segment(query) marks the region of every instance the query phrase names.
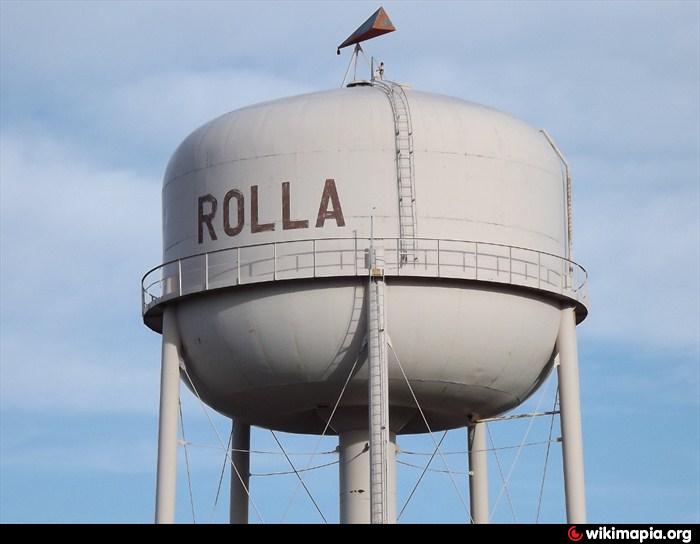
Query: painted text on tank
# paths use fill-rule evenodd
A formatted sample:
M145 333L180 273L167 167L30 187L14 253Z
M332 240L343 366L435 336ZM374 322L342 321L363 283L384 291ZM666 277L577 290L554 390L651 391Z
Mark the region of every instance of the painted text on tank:
M225 235L231 237L238 235L243 230L245 223L245 197L242 192L236 189L231 189L223 197L221 214L218 220ZM322 229L325 225L326 220L333 219L338 227L345 227L345 221L335 181L330 177L325 182L321 196L315 226ZM214 221L219 211L219 200L213 194L206 194L198 197L197 227L198 231L198 243L204 243L205 230L211 240L217 240L218 236ZM281 183L281 194L282 230L288 230L309 228L309 219L292 219L291 210L291 183L286 181ZM251 185L250 190L250 232L254 233L274 231L276 227L276 222L261 222L259 215L259 185Z

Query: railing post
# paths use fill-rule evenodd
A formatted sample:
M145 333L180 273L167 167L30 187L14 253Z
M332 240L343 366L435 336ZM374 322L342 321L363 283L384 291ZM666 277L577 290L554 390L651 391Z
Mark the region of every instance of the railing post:
M512 276L512 246L509 246L509 284L513 285L511 284L513 283Z
M205 277L205 290L209 290L209 276L208 272L209 264L209 253L205 253L204 257L205 257L204 271Z
M478 280L478 244L479 243L475 242L475 280Z
M537 251L538 258L537 262L538 266L538 276L537 274L538 280L538 289L542 288L541 287L541 252Z
M316 275L316 239L313 239L312 242L313 263L313 276L315 279Z
M355 229L354 234L354 273L356 277L357 275L358 270L357 263L357 232Z
M441 278L440 267L440 239L437 239L437 276Z
M182 261L180 258L178 261L178 288L179 288L178 292L178 296L182 296L182 267L181 265Z
M566 283L565 274L565 261L562 259L560 259L561 266L560 285L560 292L563 296L565 289L565 281Z
M240 268L241 261L240 254L241 256L240 247L237 248L237 279L236 284L239 285L241 284L241 281Z
M396 258L397 276L400 275L401 264L400 251L400 240L398 237L396 240Z
M277 242L273 242L273 281L276 281L277 277Z

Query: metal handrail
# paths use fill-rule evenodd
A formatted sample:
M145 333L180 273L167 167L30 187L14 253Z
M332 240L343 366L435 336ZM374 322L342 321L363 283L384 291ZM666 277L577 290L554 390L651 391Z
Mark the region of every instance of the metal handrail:
M369 238L317 238L263 243L218 249L168 261L147 271L142 278L142 310L144 314L160 302L187 294L208 291L217 280L212 279L232 274L236 277L212 288L216 288L288 279L342 276L357 276L367 274L365 266L358 267L358 257L363 258L369 245ZM587 272L584 267L564 257L534 249L489 242L452 239L416 238L416 260L412 262L400 262L400 238L381 238L374 238L375 245L384 247L385 275L468 279L531 287L571 298L585 305L587 301ZM289 246L293 244L307 244L311 246L308 251L280 255L278 246ZM228 252L235 254L231 260L212 266L212 256ZM263 248L271 248L270 256L257 254L242 262L241 255ZM279 266L282 259L294 259L295 266L285 268ZM270 270L253 274L253 268L269 263ZM340 256L339 262L327 262L318 260L335 254ZM449 262L449 256L462 255L461 265ZM488 252L488 248L507 248L507 254ZM469 249L449 248L449 244L472 245ZM348 263L342 258L345 253L353 254L353 262ZM299 266L300 257L308 257L312 262ZM188 272L188 267L199 259L204 262ZM532 260L512 254L519 251L526 252ZM334 243L334 247L319 250L318 245ZM183 274L193 274L195 281L183 280ZM336 247L344 242L352 242L352 247ZM514 270L514 264L524 267L522 271ZM169 267L176 268L169 276L166 271ZM542 260L553 260L554 264L546 265ZM161 272L161 277L157 280L151 275ZM247 266L248 276L240 273ZM495 267L486 262L495 259ZM473 257L473 264L467 262L469 256ZM223 271L216 272L222 265L226 267ZM291 277L279 278L291 272ZM537 268L536 273L532 273L533 266ZM508 266L501 266L504 260ZM390 259L395 252L395 260ZM324 275L332 269L333 273Z
M309 238L294 240L253 244L242 246L234 246L193 254L186 257L174 259L167 261L148 270L142 277L142 282L151 273L159 269L179 261L218 253L230 251L237 249L244 249L257 247L270 246L274 244L285 244L320 241L370 240L367 238L334 237L332 238ZM474 244L482 243L486 245L528 251L556 258L569 263L577 267L587 273L586 269L581 265L564 257L555 254L520 246L514 246L492 242L490 242L444 238L415 238L416 241L435 241ZM391 240L395 241L401 239L396 237L375 237L374 240L381 241Z

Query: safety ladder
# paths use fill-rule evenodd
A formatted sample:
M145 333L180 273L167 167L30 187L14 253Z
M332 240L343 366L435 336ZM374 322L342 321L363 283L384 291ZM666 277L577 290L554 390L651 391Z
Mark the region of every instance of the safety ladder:
M406 94L402 86L394 82L386 80L373 80L372 85L383 91L389 100L392 110L394 121L396 165L398 192L400 246L400 257L399 262L403 264L416 261L416 245L417 223L414 165L413 131L409 105Z
M385 285L382 264L377 258L373 243L369 251L368 313L367 317L368 329L369 416L370 498L371 523L386 523L393 522L388 506L388 449L390 445L389 415L388 358L388 345L385 327Z

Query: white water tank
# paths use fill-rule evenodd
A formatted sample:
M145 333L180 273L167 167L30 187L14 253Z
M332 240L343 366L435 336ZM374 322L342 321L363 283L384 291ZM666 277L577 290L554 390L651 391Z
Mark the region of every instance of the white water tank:
M504 113L455 98L402 89L407 121L403 126L386 86L377 83L287 98L244 108L221 116L191 133L174 153L165 175L163 194L163 263L144 277L144 321L160 331L163 307L174 307L188 371L203 399L221 413L260 426L293 432L320 433L352 367L355 372L331 425L335 432L367 426L366 248L377 247L386 284L386 328L389 340L390 420L393 433L426 432L395 359L400 361L433 430L464 426L473 418L490 417L519 405L551 371L562 307L575 305L579 321L586 316L585 270L568 260L566 174L560 157L544 133Z

